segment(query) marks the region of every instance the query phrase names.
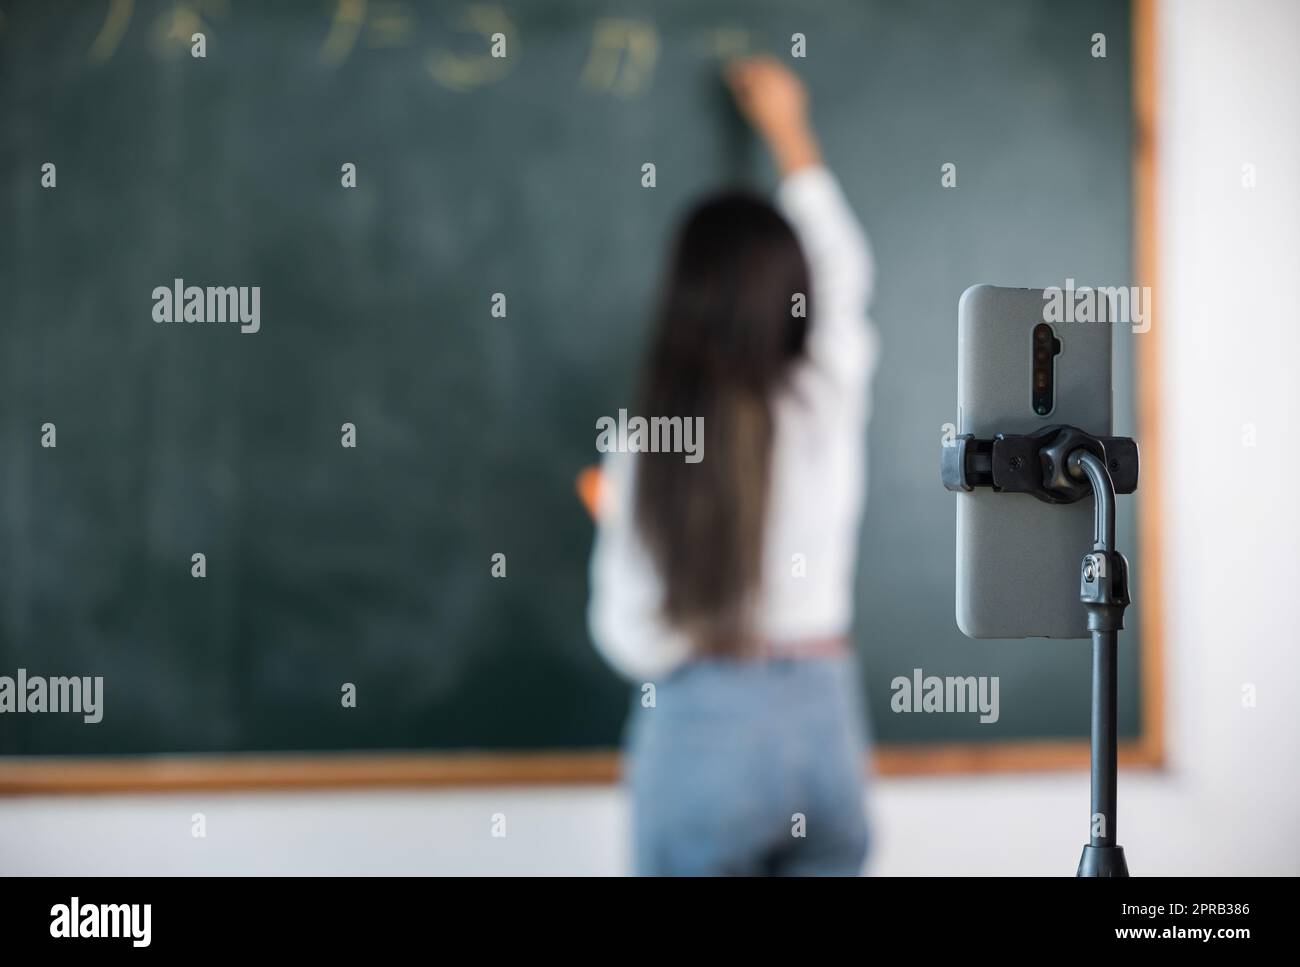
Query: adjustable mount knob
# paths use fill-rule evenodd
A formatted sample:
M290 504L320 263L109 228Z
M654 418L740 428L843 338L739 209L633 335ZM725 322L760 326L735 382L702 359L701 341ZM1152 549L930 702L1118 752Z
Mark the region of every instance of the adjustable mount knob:
M1096 440L1069 426L1062 426L1053 441L1040 450L1044 488L1064 503L1082 499L1091 493L1091 486L1076 459L1071 459L1071 455L1081 448L1095 453L1104 460L1105 456L1104 449L1099 454Z

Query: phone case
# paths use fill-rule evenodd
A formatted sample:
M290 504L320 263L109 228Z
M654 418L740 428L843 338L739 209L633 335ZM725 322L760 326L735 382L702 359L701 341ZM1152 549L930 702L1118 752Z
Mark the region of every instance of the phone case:
M1112 330L1109 307L1100 299L1099 320L1086 322L1053 322L1044 318L1044 290L976 285L963 292L958 310L958 432L989 439L998 433L1027 433L1056 424L1070 424L1098 435L1110 435L1112 426ZM1024 494L1004 494L985 488L957 495L956 618L960 630L971 638L1089 638L1085 612L1079 598L1079 570L1082 558L1093 546L1093 506L1090 498L1066 505L1051 505ZM1034 326L1048 320L1062 346L1055 360L1055 406L1046 416L1035 413L1032 403L1033 349L1031 343Z

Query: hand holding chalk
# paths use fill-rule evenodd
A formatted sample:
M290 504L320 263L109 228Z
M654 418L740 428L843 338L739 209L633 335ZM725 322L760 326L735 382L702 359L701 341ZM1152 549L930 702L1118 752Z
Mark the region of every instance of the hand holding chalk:
M799 76L775 58L760 56L733 61L727 66L726 79L740 112L767 143L783 176L821 162L820 154L808 116L808 94Z

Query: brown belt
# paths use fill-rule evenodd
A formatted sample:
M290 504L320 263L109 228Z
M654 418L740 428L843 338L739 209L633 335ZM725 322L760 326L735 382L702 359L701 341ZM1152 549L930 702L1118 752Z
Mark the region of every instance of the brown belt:
M852 651L852 645L847 635L836 635L802 639L777 641L766 639L754 643L752 649L741 652L747 657L751 656L760 660L799 659L817 659L849 656Z

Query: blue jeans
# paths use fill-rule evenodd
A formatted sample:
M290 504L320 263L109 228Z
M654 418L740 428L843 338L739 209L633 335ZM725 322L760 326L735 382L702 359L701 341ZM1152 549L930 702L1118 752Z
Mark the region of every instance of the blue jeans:
M638 689L629 722L628 775L632 805L635 869L641 875L859 875L867 852L864 739L856 665L851 658L808 658L759 661L698 660L688 663L656 686L655 707L645 709Z

